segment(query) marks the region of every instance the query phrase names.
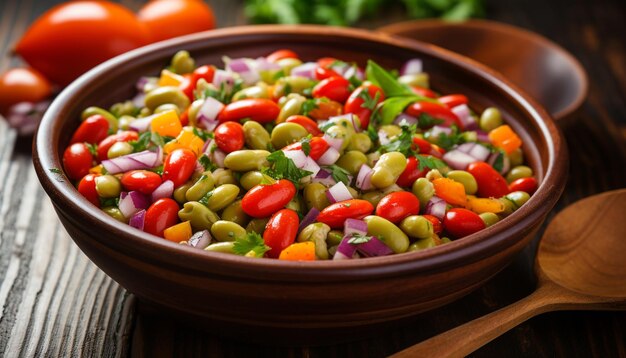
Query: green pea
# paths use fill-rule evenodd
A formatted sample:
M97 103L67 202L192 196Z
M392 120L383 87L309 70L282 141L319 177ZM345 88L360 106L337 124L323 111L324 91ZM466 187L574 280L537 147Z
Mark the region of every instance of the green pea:
M500 111L496 108L492 107L489 107L482 112L479 122L479 126L483 131L488 132L498 127L503 124L503 123Z
M330 204L326 195L327 188L320 183L309 183L304 186L303 194L306 205L309 210L314 207L321 211Z
M207 194L205 197L208 197L207 204L206 206L211 210L215 212L220 210L224 208L234 202L240 191L239 187L235 185L231 184L226 184L219 186Z
M342 139L343 141L340 151L344 151L347 147L351 139L352 134L349 129L340 125L336 125L331 127L326 130L326 134L332 138Z
M412 190L413 194L419 199L420 205L422 209L425 208L426 203L430 200L435 193L434 186L431 181L425 178L419 178L413 183Z
M451 179L464 185L466 195L467 194L472 195L476 193L478 188L478 185L473 175L466 171L460 170L454 170L447 173L447 178Z
M217 220L211 227L211 233L214 238L218 241L234 241L238 238L246 235L246 230L238 224L233 222L222 220Z
M150 109L152 112L156 108L163 104L170 103L176 105L179 109L183 110L187 108L190 104L190 100L178 87L170 86L163 86L155 89L146 94L145 101L146 108Z
M255 121L246 121L243 125L244 134L246 146L252 149L261 150L268 150L270 143L270 135L264 127L259 123Z
M85 109L81 114L82 121L94 115L101 115L108 121L109 125L109 131L116 132L118 128L118 120L113 114L102 108L93 106Z
M512 168L506 176L506 179L508 183L510 183L518 179L523 178L528 178L533 176L533 171L530 167L522 165L518 166L516 166Z
M278 116L275 123L281 123L285 121L289 116L300 114L302 106L306 99L305 97L298 95L295 97L287 99L283 106L282 106Z
M353 175L357 175L362 165L367 162L367 158L365 154L359 151L349 151L343 154L338 160L336 164L340 167L346 170Z
M153 113L155 114L162 113L170 111L174 111L178 115L180 115L183 109L180 108L176 105L172 103L167 103L159 105L157 108L154 109Z
M296 123L280 123L272 130L271 135L271 142L274 148L282 148L296 141L309 135L308 131L302 126Z
M508 157L510 162L511 167L514 167L522 165L524 161L524 156L522 151L521 148L518 148L507 154Z
M119 196L122 188L119 179L112 175L103 175L95 177L95 184L96 190L99 196L103 198L114 198Z
M328 247L332 246L336 246L339 245L342 240L344 236L343 231L337 230L332 230L327 234L326 241Z
M365 200L369 202L375 207L377 206L380 201L386 194L381 191L372 191L365 193L361 195L361 199Z
M107 155L108 159L116 158L118 157L127 155L132 153L134 149L132 145L126 142L116 142L111 146L107 152Z
M241 204L241 200L237 200L232 203L225 208L221 215L222 220L230 221L234 222L242 226L246 225L250 219L248 215L243 211Z
M232 170L228 169L217 168L212 174L215 181L215 185L216 187L221 186L227 184L231 184L236 185L237 181L234 175Z
M406 234L399 228L391 222L381 217L373 215L371 215L364 218L364 220L367 224L367 231L370 236L375 236L383 242L396 253L402 253L407 251L409 244L409 240Z
M480 218L482 219L485 224L486 228L487 227L491 226L496 223L501 219L495 213L487 212L479 214Z
M241 90L237 92L233 95L232 101L236 101L248 98L258 98L269 99L269 94L268 87L265 83L260 83L255 86L248 87Z
M416 215L411 215L401 221L400 225L400 229L409 236L413 238L420 239L426 239L432 237L434 233L433 225L430 221L422 216Z
M381 133L382 131L387 138L391 139L397 136L402 133L402 130L399 126L391 124L392 125L383 125L379 127L378 132Z
M303 62L298 59L294 58L285 58L278 60L277 63L283 70L285 74L289 75L292 69L296 67L301 65L302 63Z
M305 227L300 233L297 238L297 242L313 241L315 244L315 251L317 259L324 259L324 260L329 258L328 253L326 241L327 236L331 229L328 225L321 223L314 223Z
M186 195L186 193L190 187L194 185L194 183L192 182L186 182L186 183L174 189L173 196L176 201L180 204L183 204L187 202Z
M430 238L421 239L413 243L409 246L408 251L417 251L437 246L437 244L435 241L434 237L428 237Z
M190 56L189 51L181 50L176 53L173 57L171 61L171 70L178 74L184 74L193 72L195 68L195 63L194 59Z
M401 152L390 152L382 155L373 168L373 173L371 177L371 182L374 187L379 188L385 188L395 183L406 167L407 163L406 157Z
M254 170L258 170L269 165L269 164L266 158L271 153L266 150L238 150L230 153L225 157L224 162L225 167L229 168L236 171L245 172Z
M368 135L364 133L355 133L351 138L347 147L346 150L352 151L354 150L359 151L363 153L367 153L371 149L372 145L372 141Z
M181 221L190 221L191 226L196 230L209 230L214 223L219 220L219 217L212 211L201 203L195 201L184 203L183 209L182 209L177 213Z
M234 249L234 242L217 242L219 243L215 243L211 244L204 249L206 251L214 252L218 252L230 254L235 254Z
M417 73L419 74L406 75L400 76L398 79L399 82L408 85L412 86L416 86L424 88L429 88L429 78L428 74L424 73Z
M126 115L133 115L139 110L134 104L132 101L123 101L125 102L120 102L115 104L110 107L109 112L119 119L121 116Z
M200 177L186 192L185 195L187 201L197 201L201 199L205 195L214 188L215 183L212 174L209 172L204 172Z
M105 213L113 218L118 221L123 223L127 223L127 220L118 208L114 206L110 206L108 207L101 208Z
M518 209L530 199L530 195L528 193L521 191L518 191L507 194L504 198L513 203L514 211Z
M249 232L255 232L259 234L260 235L262 235L269 220L269 218L255 218L250 221L246 227L246 231Z

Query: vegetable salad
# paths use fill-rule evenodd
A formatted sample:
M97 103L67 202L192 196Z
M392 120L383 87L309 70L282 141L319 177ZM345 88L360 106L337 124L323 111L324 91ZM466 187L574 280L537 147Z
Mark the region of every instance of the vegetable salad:
M399 70L386 70L371 60L364 67L330 57L304 63L297 54L285 48L261 58L224 58L225 68L208 65L197 66L188 52L180 50L158 77L142 77L137 83L137 96L107 108L88 107L63 156L64 172L86 199L120 222L170 241L209 251L286 260L343 260L395 254L434 247L470 235L498 222L522 206L539 186L531 168L524 165L521 140L495 107L475 112L464 94L442 95L431 89L420 59L411 59Z

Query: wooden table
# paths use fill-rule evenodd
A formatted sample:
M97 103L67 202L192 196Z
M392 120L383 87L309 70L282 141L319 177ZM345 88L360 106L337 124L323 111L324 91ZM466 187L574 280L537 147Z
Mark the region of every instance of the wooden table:
M0 335L0 353L7 357L28 356L237 356L342 357L385 356L441 332L515 301L531 292L534 286L532 267L535 245L530 247L511 265L482 288L455 303L421 315L380 334L354 342L330 346L292 348L248 343L246 339L256 332L242 332L240 339L226 339L144 312L133 296L110 279L84 256L64 231L38 182L31 164L30 138L20 138L0 120ZM489 1L489 18L506 22L536 31L552 39L573 53L587 69L591 82L589 97L574 121L563 129L571 152L570 178L565 192L553 213L578 199L596 193L626 186L626 65L626 2L609 0L499 1ZM559 312L545 314L517 327L475 353L477 357L506 356L569 356L626 357L626 312ZM20 60L8 58L9 49L36 17L59 0L9 0L0 3L0 72L18 64ZM212 1L220 27L244 23L241 1ZM374 27L400 18L396 15L362 23L366 27ZM121 0L126 5L136 10L143 1Z

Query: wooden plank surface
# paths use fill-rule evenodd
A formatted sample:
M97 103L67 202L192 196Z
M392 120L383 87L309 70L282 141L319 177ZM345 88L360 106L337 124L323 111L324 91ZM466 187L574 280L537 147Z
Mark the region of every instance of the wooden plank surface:
M183 322L174 322L146 310L128 293L94 266L73 243L59 223L49 201L38 183L31 164L29 139L20 138L0 120L0 355L8 357L29 356L136 356L140 357L177 356L247 357L251 356L326 357L376 357L388 355L426 338L510 303L531 292L534 286L532 270L534 246L529 247L514 263L479 290L448 306L420 315L409 322L396 325L376 336L342 344L313 347L279 347L280 337L264 345L247 343L246 338L255 332L242 332L240 339L221 338L213 332L207 332L190 327ZM589 98L573 122L564 129L571 154L570 176L567 189L554 212L580 198L599 192L626 186L626 66L626 6L623 1L557 0L548 2L537 0L488 1L489 17L536 31L552 39L573 53L587 69L592 84ZM556 312L537 317L507 333L474 354L478 357L507 356L569 356L626 357L626 312ZM12 45L37 15L61 0L10 0L0 2L0 71L19 64L19 60L7 56ZM210 1L215 10L219 27L244 23L241 1ZM393 21L401 11L396 10L393 15L363 22L361 26L372 27ZM141 0L123 0L123 4L136 9L142 4Z

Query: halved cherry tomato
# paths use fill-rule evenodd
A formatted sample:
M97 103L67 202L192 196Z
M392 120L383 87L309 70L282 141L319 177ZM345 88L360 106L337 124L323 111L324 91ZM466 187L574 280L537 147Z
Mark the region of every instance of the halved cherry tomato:
M432 215L426 214L422 216L431 222L433 226L433 232L436 234L438 234L442 232L443 231L443 227L441 221L436 217Z
M433 91L427 88L422 87L418 86L411 86L411 90L416 94L424 97L436 99L437 98L437 94Z
M315 76L317 80L323 80L328 78L337 77L342 77L337 72L329 68L318 66L315 71Z
M368 201L360 199L351 199L332 204L322 210L317 219L318 222L324 223L335 229L342 228L346 219L350 218L357 219L361 219L375 211L373 205Z
M151 41L154 42L197 32L208 30L215 28L215 21L213 11L204 1L190 0L154 0L145 4L138 12L137 17L140 22L146 25L151 36Z
M295 195L296 189L294 185L290 180L282 179L272 184L264 185L261 184L254 187L247 192L242 199L241 206L244 212L249 215L256 218L263 218L271 215L287 205Z
M112 145L118 142L125 142L134 141L138 139L138 134L134 131L125 131L119 133L110 135L99 142L97 150L98 159L103 160L108 159L108 151Z
M425 113L433 117L433 118L443 120L442 126L449 127L454 124L461 130L464 128L461 122L457 116L448 108L442 105L430 102L415 102L408 106L405 111L408 114L415 117L419 117L421 114Z
M405 218L411 215L418 215L420 207L419 199L412 193L404 191L389 193L381 199L376 208L376 215L384 218L396 224L403 220Z
M163 231L168 228L174 225L179 221L178 216L179 206L173 199L167 198L162 198L153 203L146 211L144 222L144 231L163 238Z
M174 187L177 187L185 183L191 176L195 168L197 158L193 151L185 148L180 148L172 151L165 159L164 164L162 178L163 181L170 180L174 183Z
M463 208L454 208L447 211L444 217L443 224L446 231L455 238L459 238L470 235L485 228L485 224L478 214Z
M299 124L307 130L311 135L316 136L320 136L324 133L318 128L318 124L307 116L299 115L292 115L286 119L286 122Z
M221 123L229 121L238 121L242 119L248 118L251 120L256 121L262 124L268 123L274 121L280 112L280 107L274 102L268 99L256 98L251 98L233 102L225 106L223 110L219 114L217 119Z
M144 170L135 170L124 173L120 180L123 187L128 191L138 191L146 195L151 194L162 182L161 176L156 173L150 171Z
M321 98L325 97L337 102L344 103L349 97L351 93L349 89L350 85L349 81L342 77L331 77L323 80L314 86L312 93L313 97L317 98Z
M100 208L100 202L98 192L97 194L95 178L100 175L96 174L86 174L80 181L77 188L80 194L84 196L87 200L96 206Z
M87 146L83 143L74 143L67 148L64 152L63 159L63 164L68 177L73 180L77 180L88 174L93 162L93 157Z
M96 115L91 116L84 120L75 132L70 141L70 143L86 142L87 143L93 144L97 143L106 138L108 133L109 127L109 123L106 118L101 115Z
M243 126L237 122L225 122L219 125L218 125L214 132L214 138L217 145L220 149L226 153L229 153L243 148L245 141Z
M476 162L469 165L466 170L475 178L478 185L478 196L488 198L490 197L499 198L509 193L509 188L506 181L500 173L499 173L488 164L484 162Z
M270 62L276 62L282 59L289 58L293 58L297 59L298 55L293 51L288 49L281 49L276 51L275 51L266 57L266 59Z
M396 184L402 187L411 187L416 180L425 176L428 172L429 168L425 167L421 170L419 170L419 160L414 157L409 157L407 160L407 165L404 171L399 177L396 182Z
M352 113L358 116L360 120L361 129L366 130L369 124L371 115L378 104L385 100L385 96L382 90L374 85L371 84L367 85L363 85L354 90L347 100L344 106L344 113ZM379 98L376 98L377 94Z
M282 250L290 245L294 242L298 232L299 220L298 214L294 211L289 209L282 209L271 216L265 227L263 237L265 244L272 248L267 252L267 256L274 258L278 258Z
M41 101L47 98L51 93L51 85L47 79L36 70L29 68L17 68L9 70L0 76L0 112L4 112L9 109L12 105L22 102L29 102L33 103Z
M331 117L339 115L343 113L343 106L341 103L323 98L315 101L317 107L309 112L308 116L315 120L326 120Z
M313 137L310 141L310 150L309 155L312 159L317 161L326 151L329 147L329 144L323 138L319 137ZM302 149L302 142L296 142L281 149L285 151L298 150Z
M537 180L533 177L528 177L526 178L520 178L515 180L509 184L509 188L510 192L519 191L523 191L531 195L537 190L538 184Z
M437 98L439 102L445 105L450 109L463 104L468 104L469 102L468 98L464 95L460 94L451 94L453 95L448 95Z

